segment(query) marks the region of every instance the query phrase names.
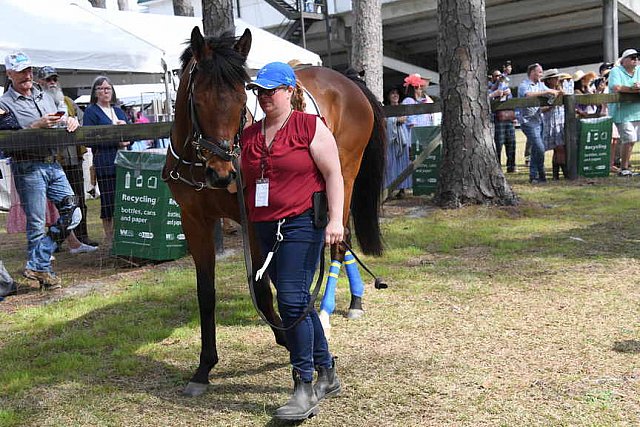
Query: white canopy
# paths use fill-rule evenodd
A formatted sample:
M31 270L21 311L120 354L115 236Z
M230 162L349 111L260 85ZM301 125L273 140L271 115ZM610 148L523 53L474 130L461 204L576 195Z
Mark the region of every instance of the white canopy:
M1 9L2 21L2 34L0 38L0 54L3 60L7 54L20 50L30 56L35 66L48 65L65 69L122 71L148 73L163 73L160 61L162 54L161 50L144 41L116 29L85 9L90 6L88 2L56 0L3 0Z
M180 55L186 46L184 43L189 39L192 29L197 25L202 32L202 22L200 18L130 12L93 8L92 12L131 34L150 43L164 52L166 61L169 69L178 69L180 65L179 60ZM248 67L257 69L270 62L276 61L287 62L292 59L296 59L304 63L315 65L322 65L320 56L299 46L293 44L269 32L249 24L239 18L235 18L236 35L241 36L247 27L252 32L252 46L247 61Z
M3 59L7 54L20 50L30 56L35 66L51 65L59 69L161 74L163 70L161 60L165 60L169 69L179 68L179 55L185 47L184 43L189 37L194 26L203 26L199 18L178 17L92 8L87 0L3 0L1 9L2 19L2 35L0 39L0 55ZM271 61L287 61L294 58L306 63L321 64L319 56L263 30L236 19L236 31L239 36L246 28L250 28L253 38L252 48L248 60L248 67L257 68Z

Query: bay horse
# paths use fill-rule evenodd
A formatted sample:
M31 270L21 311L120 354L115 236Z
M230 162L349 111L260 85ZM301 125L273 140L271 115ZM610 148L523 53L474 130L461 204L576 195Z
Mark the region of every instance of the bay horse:
M215 305L215 265L214 224L222 217L241 222L239 203L236 195L234 159L238 157L240 136L247 118L245 85L251 81L244 67L251 45L252 36L248 28L238 40L227 32L219 37L204 37L196 26L181 58L182 64L181 77L175 104L175 117L163 176L181 209L182 225L191 255L195 263L201 331L201 349L198 367L183 393L190 396L198 396L206 391L210 371L219 361L216 344ZM384 166L385 140L385 122L381 108L369 90L365 91L339 72L321 67L312 67L297 72L298 79L315 97L337 142L345 186L345 210L343 220L346 225L351 205L356 235L363 253L380 255L383 251L378 218ZM282 323L273 306L273 296L267 275L253 284L258 308L269 322L281 328ZM260 267L262 256L253 230L250 226L248 231L254 272ZM283 330L272 327L277 345L287 346ZM331 247L332 257L339 255L339 247Z

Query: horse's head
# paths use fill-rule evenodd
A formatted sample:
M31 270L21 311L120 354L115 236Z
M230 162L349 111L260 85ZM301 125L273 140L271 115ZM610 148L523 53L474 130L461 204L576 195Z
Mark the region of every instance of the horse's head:
M199 160L206 164L206 182L209 187L226 188L235 180L236 174L232 161L239 153L240 134L244 126L246 97L245 84L250 80L244 68L245 61L251 46L251 32L247 29L237 41L233 35L226 33L220 37L204 37L197 26L192 32L189 46L182 55L183 67L182 82L187 81L186 85L181 84L176 105L176 122L180 117L179 107L183 109L181 116L189 119L191 126L188 140L192 145ZM187 91L181 97L180 91Z

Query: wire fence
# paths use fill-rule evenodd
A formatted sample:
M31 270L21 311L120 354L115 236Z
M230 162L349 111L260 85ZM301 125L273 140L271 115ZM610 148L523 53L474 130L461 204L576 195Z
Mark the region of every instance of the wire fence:
M0 258L13 274L23 269L27 254L27 240L25 235L26 219L17 194L15 172L20 170L10 165L24 159L24 152L38 153L40 161L61 164L86 219L74 232L76 241L91 246L97 243L105 247L105 228L102 222L100 195L107 191L121 192L114 181L114 188L100 188L99 172L92 168L92 150L84 148L91 147L99 151L101 147L111 147L119 142L149 140L166 142L172 126L171 122L114 126L83 126L71 134L62 129L31 129L15 131L0 131L0 150L3 154L0 158ZM94 252L79 251L73 236L61 245L60 252L54 253L54 268L66 269L74 280L82 280L99 270L114 267L110 250L104 248ZM638 95L576 95L559 97L550 105L563 107L567 113L565 127L567 154L571 178L577 177L577 120L573 112L576 104L598 104L618 102L638 102ZM385 113L388 117L435 113L442 111L439 103L385 107ZM548 98L528 98L490 104L493 111L520 108L528 106L550 106ZM150 221L146 230L137 228L135 232L150 235L161 233L167 238L172 234L174 240L179 240L179 232L166 232ZM46 221L49 225L55 223L58 213L54 203L48 202ZM144 182L140 186L139 198L151 191L149 185L158 181L144 175ZM637 168L640 163L640 147L635 147L631 163ZM157 216L176 216L168 211L161 211L148 215ZM135 191L135 184L130 184Z

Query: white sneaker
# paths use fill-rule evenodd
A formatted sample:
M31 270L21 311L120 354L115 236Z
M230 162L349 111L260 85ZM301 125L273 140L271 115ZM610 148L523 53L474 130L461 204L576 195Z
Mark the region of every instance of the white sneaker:
M86 244L82 243L79 247L75 248L72 248L68 251L72 254L88 253L96 251L99 248L95 246L90 246Z

